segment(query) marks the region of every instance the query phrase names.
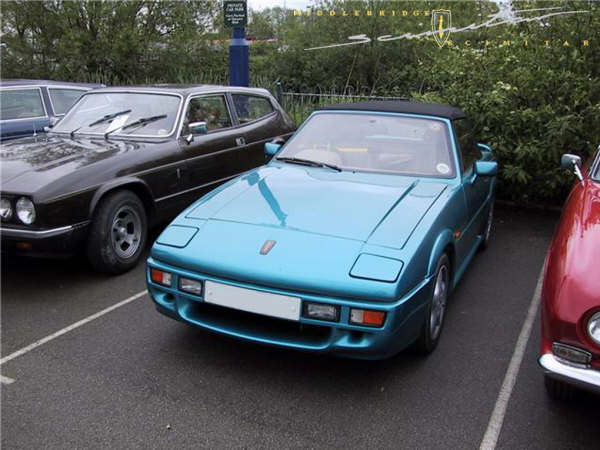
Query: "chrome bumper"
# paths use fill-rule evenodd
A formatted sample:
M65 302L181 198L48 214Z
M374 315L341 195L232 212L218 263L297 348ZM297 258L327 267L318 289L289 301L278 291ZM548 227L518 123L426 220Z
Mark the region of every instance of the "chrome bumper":
M75 230L79 229L88 225L91 221L84 221L76 224L53 228L40 230L33 230L13 228L4 226L0 226L0 236L16 239L44 239L67 234Z
M539 358L538 362L543 369L546 375L556 379L579 387L583 389L600 393L600 371L590 368L582 368L570 365L559 360L552 354L548 353L543 355Z
M74 226L70 225L51 229L41 230L27 230L10 228L0 227L0 235L8 237L16 238L29 239L39 239L51 237L59 235L70 232Z

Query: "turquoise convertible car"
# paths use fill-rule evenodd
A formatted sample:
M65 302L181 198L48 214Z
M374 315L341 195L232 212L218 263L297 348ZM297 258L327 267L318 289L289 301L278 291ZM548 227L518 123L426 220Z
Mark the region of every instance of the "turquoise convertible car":
M262 344L364 359L384 359L412 345L425 354L433 351L440 338L449 294L458 282L479 247L486 247L491 233L496 167L490 147L476 142L466 113L452 106L405 101L339 104L315 111L285 144L270 142L265 145L266 154L274 156L268 164L231 180L193 203L167 227L154 244L147 265L147 287L158 310L167 316L217 333Z

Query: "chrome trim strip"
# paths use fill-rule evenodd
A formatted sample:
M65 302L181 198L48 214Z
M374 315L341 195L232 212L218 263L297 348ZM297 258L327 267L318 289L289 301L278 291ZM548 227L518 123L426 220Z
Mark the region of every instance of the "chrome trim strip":
M572 366L562 362L551 353L546 353L539 358L538 363L544 370L545 374L551 377L579 387L588 390L600 393L600 371L590 368L581 368Z
M82 226L89 224L89 221L85 221L76 224L44 230L29 230L1 227L0 228L0 236L5 237L25 238L34 239L38 239L56 236L70 232L76 228Z
M242 87L232 86L211 86L211 88L206 90L190 93L185 100L181 118L176 137L180 139L184 119L187 112L187 108L191 99L196 97L222 94L226 96L234 94L242 94L262 97L269 100L274 109L273 113L278 113L278 110L273 106L273 102L271 94L268 91L261 88ZM235 118L238 119L237 113L232 110L233 104L232 106L227 98L226 99L229 113L232 120L232 126L222 130L227 130L239 128L247 124L233 123L233 113L235 113ZM222 131L220 129L213 131ZM256 120L261 120L261 118Z
M597 153L595 159L590 166L589 172L588 174L589 178L595 181L600 181L600 144L597 149Z
M224 90L220 91L195 93L189 94L185 100L184 105L180 119L177 129L176 139L182 136L181 132L183 127L189 104L193 98L206 97L222 96L225 102L229 116L231 124L229 127L208 131L207 135L208 134L228 130L234 127L234 118L232 114L231 108L228 101L226 95L228 91Z
M243 174L249 171L244 171L222 178L200 185L172 194L156 199L155 202L159 202L181 195L185 194L204 188L211 185L230 180Z
M7 90L38 90L40 98L40 101L43 107L44 111L44 116L34 116L26 117L11 119L2 119L1 122L6 123L4 122L20 121L25 120L40 119L49 118L48 111L44 99L41 86L25 86L27 87L19 86L11 86L7 87L1 87L0 91Z
M90 89L66 87L58 86L60 87L53 86L51 87L47 87L49 102L52 110L54 114L54 117L60 117L64 116L67 112L59 114L58 114L53 103L51 91L54 90L72 90L81 91L84 93L92 89ZM79 100L79 98L75 103L70 106L72 107Z

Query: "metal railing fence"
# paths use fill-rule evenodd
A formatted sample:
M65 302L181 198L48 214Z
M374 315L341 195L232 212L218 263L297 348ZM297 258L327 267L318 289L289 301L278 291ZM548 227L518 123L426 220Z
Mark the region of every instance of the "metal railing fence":
M350 103L358 101L379 100L410 100L406 97L394 96L383 96L364 94L349 94L332 92L328 93L318 92L309 93L303 92L284 92L280 82L276 83L276 96L278 101L293 119L299 124L313 111L317 108L331 104L346 103Z

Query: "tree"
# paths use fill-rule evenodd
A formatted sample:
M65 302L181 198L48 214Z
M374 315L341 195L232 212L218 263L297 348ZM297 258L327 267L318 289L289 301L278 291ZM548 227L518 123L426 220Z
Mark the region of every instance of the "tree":
M178 70L190 70L198 67L188 56L195 57L209 53L202 39L206 29L215 13L216 3L209 0L196 0L164 2L160 1L53 1L31 2L20 0L2 3L2 77L55 78L73 80L91 80L113 82L137 82L157 76L173 75ZM170 55L178 55L177 60Z

